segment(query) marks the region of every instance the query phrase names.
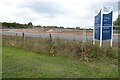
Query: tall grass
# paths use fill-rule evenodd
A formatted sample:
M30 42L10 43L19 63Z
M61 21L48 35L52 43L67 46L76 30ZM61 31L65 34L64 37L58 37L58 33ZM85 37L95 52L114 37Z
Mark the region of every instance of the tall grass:
M97 42L96 43L94 46L92 43L93 42L87 41L83 44L83 42L74 40L68 40L60 39L59 37L54 39L53 39L51 35L50 34L48 38L35 38L27 37L15 36L11 36L3 35L2 38L3 39L2 42L3 46L12 46L26 49L32 51L39 53L41 52L43 53L47 53L53 56L60 55L64 55L73 56L81 59L86 61L103 60L107 58L112 59L118 59L118 48L117 46L111 47L110 47L108 42L104 43L105 46L101 47L100 48Z

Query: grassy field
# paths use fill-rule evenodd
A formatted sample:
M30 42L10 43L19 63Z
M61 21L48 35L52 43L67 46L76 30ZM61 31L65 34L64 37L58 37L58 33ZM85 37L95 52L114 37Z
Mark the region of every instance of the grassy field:
M65 56L54 56L43 53L40 53L38 54L34 52L25 50L20 48L9 47L3 46L2 55L3 55L2 60L3 58L3 66L2 64L3 70L3 78L66 78L70 77L75 78L81 77L79 78L104 78L102 77L109 78L114 78L118 77L118 66L117 61L113 60L105 60L102 62L97 61L91 62L83 62L76 58Z

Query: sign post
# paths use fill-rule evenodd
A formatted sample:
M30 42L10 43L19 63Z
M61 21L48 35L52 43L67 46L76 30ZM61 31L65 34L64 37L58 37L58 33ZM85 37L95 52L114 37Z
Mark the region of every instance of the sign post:
M86 38L86 28L84 26L83 30L82 39L82 51L85 51L86 50L85 46Z
M95 29L93 27L93 46L95 44L94 33Z
M111 47L112 47L113 35L113 22L112 25L112 35L111 33L112 37L111 35L111 42L110 40Z
M102 45L102 40L110 40L108 39L112 40L110 42L111 48L112 46L113 32L113 23L112 19L113 15L113 11L112 7L104 7L103 9L98 11L96 16L95 17L95 22L94 26L95 24L94 30L94 34L93 45L95 43L95 39L100 40L100 48Z
M100 24L101 22L100 27L100 48L102 45L102 20L103 16L102 13L102 9L101 12L101 20Z

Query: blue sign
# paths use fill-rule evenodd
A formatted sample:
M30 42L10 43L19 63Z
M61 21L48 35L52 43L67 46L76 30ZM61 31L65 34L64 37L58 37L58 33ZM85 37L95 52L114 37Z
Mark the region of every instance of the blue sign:
M99 13L98 14L98 15L95 16L95 23L94 26L95 24L95 29L94 38L100 40L100 32L101 20L101 9Z
M101 27L102 25L102 40L107 40L112 38L112 17L113 11L106 13L107 14L102 14L101 12L101 9L100 11L95 17L95 21L94 26L95 24L95 28L94 31L95 29L94 35L94 39L100 40L100 37L101 33L100 30L101 32ZM101 24L101 20L102 18L102 24ZM102 15L102 17L101 17L101 13ZM106 7L106 9L107 9L107 8Z
M103 27L102 30L102 40L106 40L111 39L112 31L112 27Z
M100 27L95 27L95 31L94 36L95 34L94 38L98 40L100 40Z
M112 10L111 12L107 14L103 14L103 19L102 24L103 28L105 26L112 26L112 12L113 14Z
M101 25L101 10L98 14L98 15L95 16L95 27L100 27Z
M112 33L112 10L111 12L107 14L103 14L102 28L102 40L106 40L111 39Z

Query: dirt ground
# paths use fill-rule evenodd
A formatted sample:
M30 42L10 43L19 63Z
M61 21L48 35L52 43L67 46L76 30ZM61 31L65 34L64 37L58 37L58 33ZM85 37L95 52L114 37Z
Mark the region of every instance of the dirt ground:
M42 34L40 33L45 34L57 34L70 35L80 35L84 34L88 36L92 36L93 35L93 31L88 30L87 29L84 33L83 30L79 30L65 29L56 29L48 28L50 29L46 28L48 29L44 28L28 28L30 29L26 28L28 29L9 29L10 31L21 32L34 33ZM120 34L114 33L113 36L120 36ZM5 31L7 31L6 29Z
M57 30L59 29L45 29L43 28L39 29L33 28L35 29L13 29L17 32L25 32L32 33L36 33L41 34L39 33L46 34L61 34L65 35L63 34L68 35L79 35L86 34L88 36L92 36L93 35L93 31L86 30L86 32L84 32L81 30L82 31L77 31L69 29L63 29L59 31ZM113 36L120 36L120 34L114 33Z

